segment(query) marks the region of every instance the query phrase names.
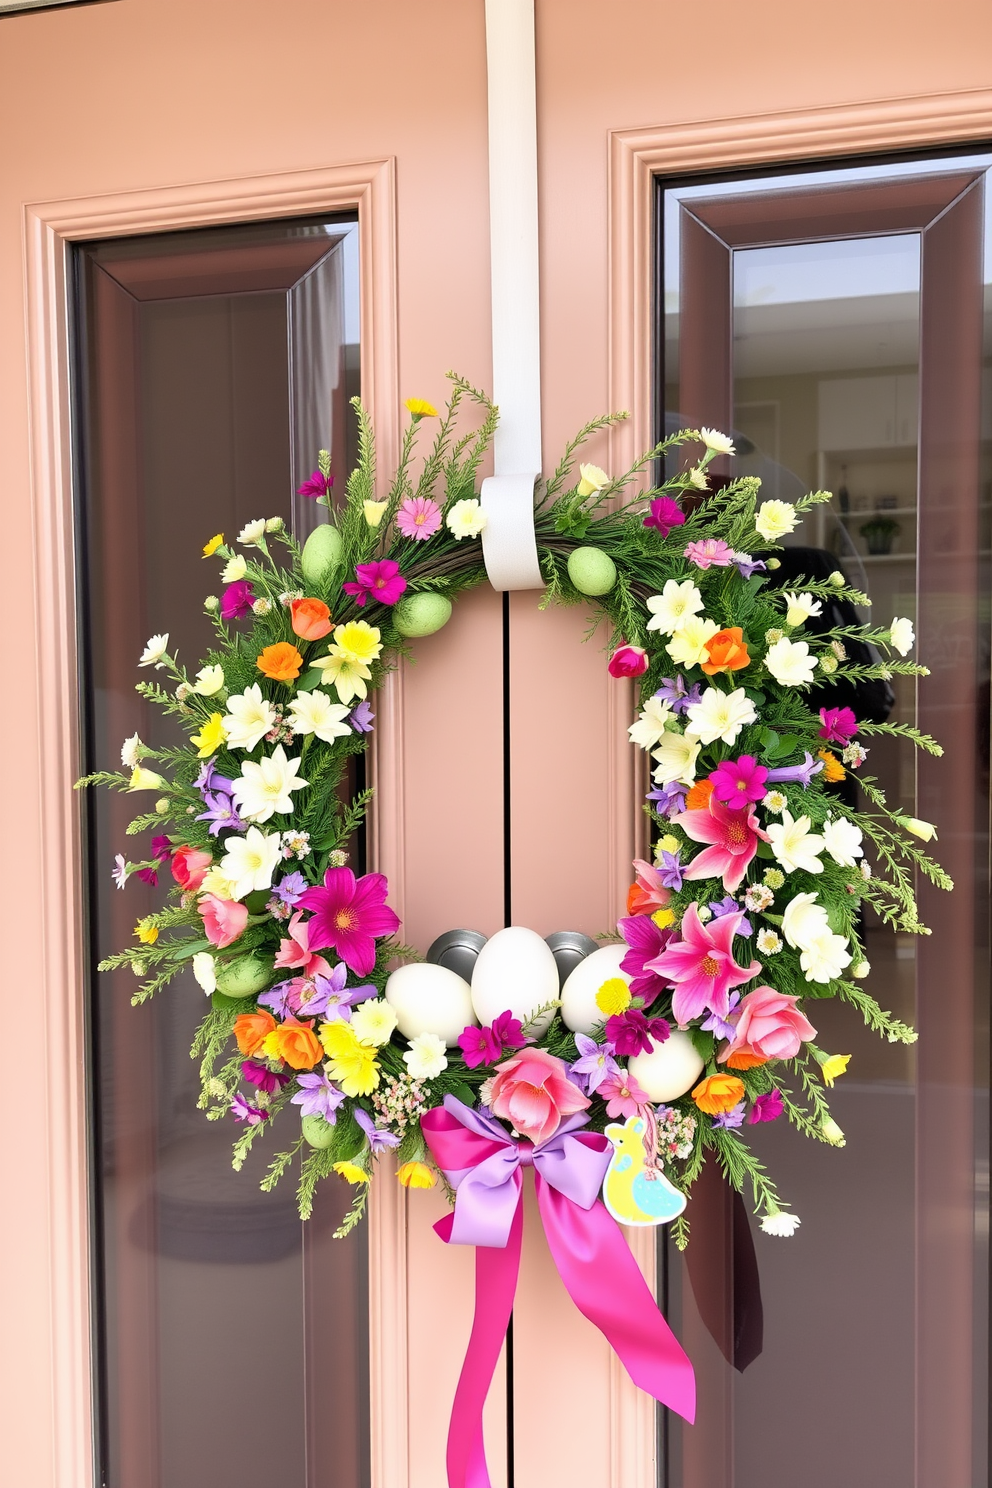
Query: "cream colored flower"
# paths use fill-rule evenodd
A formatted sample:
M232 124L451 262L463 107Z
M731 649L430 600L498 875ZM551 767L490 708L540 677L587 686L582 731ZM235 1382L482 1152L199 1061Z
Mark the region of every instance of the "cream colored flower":
M688 618L702 611L703 603L700 591L690 578L680 582L670 578L665 584L661 595L650 597L647 601L647 607L653 614L647 625L647 629L671 635L682 626Z
M292 702L290 710L290 724L294 734L313 735L330 744L336 738L345 736L353 732L345 720L350 710L345 704L333 702L328 694L316 689L309 692L298 693Z
M223 667L218 664L204 666L198 672L192 690L201 696L208 697L214 696L224 688L225 678Z
M687 667L699 665L704 658L705 649L710 639L717 633L718 627L715 622L702 616L690 616L679 626L666 646L666 650L676 664Z
M824 1141L831 1145L843 1148L846 1144L846 1139L843 1131L831 1116L825 1115L821 1121L821 1134Z
M211 995L216 989L215 961L213 955L207 952L200 952L193 956L191 964L194 977L198 984L206 995Z
M775 931L766 928L759 931L756 938L757 948L762 955L774 955L781 951L783 943L781 939Z
M826 984L840 977L844 968L850 964L852 958L847 948L848 943L845 937L828 932L810 944L801 951L800 964L808 980L821 984Z
M364 500L363 505L363 515L368 526L373 529L377 529L380 525L388 506L388 502L382 501Z
M826 910L820 903L815 893L802 893L794 896L787 907L783 916L783 933L790 946L801 950L829 933L829 922Z
M486 527L488 519L477 498L458 500L452 506L446 515L446 525L456 540L478 537Z
M646 750L655 746L663 736L667 723L673 716L670 706L657 696L652 696L646 702L637 719L627 730L632 743Z
M221 873L230 880L233 889L232 898L240 901L252 892L270 887L273 873L281 860L281 838L279 833L265 834L252 825L244 836L230 835L225 839L225 854L219 865Z
M662 785L678 781L690 786L695 782L696 764L701 746L697 737L668 730L651 756L658 764L653 773L654 780Z
M306 788L309 782L299 776L300 758L287 758L283 747L280 743L269 757L264 757L258 762L245 761L239 777L234 780L232 790L241 817L246 821L266 822L275 814L285 815L293 812L292 792Z
M273 729L277 721L277 716L271 703L263 697L259 683L253 683L243 693L230 696L227 701L227 712L223 721L229 746L250 751L256 747L265 735Z
M776 814L784 810L788 803L787 797L780 791L774 789L767 792L762 800L762 804L766 811Z
M581 497L587 497L603 489L610 484L611 477L601 468L594 464L581 464L579 468L580 480L577 487L577 494Z
M341 652L340 648L334 645L326 656L316 659L314 664L322 670L322 681L324 686L333 686L342 704L350 704L355 698L362 699L367 698L367 683L371 678L371 672L368 666Z
M264 539L266 523L263 518L247 523L239 533L238 540L242 545L259 545Z
M166 780L159 774L139 765L133 769L127 791L132 792L143 790L158 790L167 785Z
M142 667L153 666L157 669L161 669L167 657L169 633L153 635L148 641L141 655L138 665Z
M755 516L755 527L758 533L769 542L775 541L794 530L799 520L795 507L791 504L780 500L767 500L760 505Z
M818 601L810 594L803 592L786 592L784 596L787 604L786 623L791 627L796 627L805 623L810 617L819 616L822 612L822 603Z
M721 454L732 455L736 453L732 440L729 436L713 429L704 427L699 430L699 438L706 448L715 454Z
M844 867L855 867L856 859L863 856L861 829L844 817L840 817L836 820L827 819L822 828L826 850L838 865Z
M791 1237L802 1222L797 1216L776 1209L762 1218L760 1227L765 1234L781 1237Z
M144 750L140 736L136 733L124 741L121 750L121 763L128 769L133 770L137 767Z
M221 899L231 900L235 899L234 884L220 869L217 864L213 864L207 871L200 885L198 893L210 893Z
M938 831L934 825L926 821L914 817L900 816L895 819L906 831L923 841L935 840Z
M815 657L811 655L808 644L803 641L795 642L783 637L770 647L765 658L765 667L782 686L797 686L810 683L813 679L816 663Z
M811 832L811 823L809 817L804 815L795 820L789 810L782 812L782 821L769 823L767 829L769 840L776 859L788 873L800 869L817 875L823 871L818 855L824 850L824 841L821 835Z
M699 467L692 467L686 473L689 484L696 489L703 491L709 489L709 482L703 470Z
M895 617L890 628L890 645L902 656L906 656L915 644L915 634L913 625L910 619Z
M226 563L221 573L221 579L226 584L238 582L246 578L248 568L247 561L244 555L235 553Z
M758 718L753 704L742 688L728 693L710 686L702 695L699 703L690 705L687 711L692 733L704 744L710 744L719 739L729 745L733 744L744 726L754 723Z
M410 1040L410 1048L402 1055L407 1067L411 1078L415 1080L434 1079L447 1067L448 1062L445 1043L437 1034L423 1033Z
M353 1010L351 1018L351 1027L360 1042L377 1047L387 1044L397 1024L397 1014L390 1004L381 998L362 1003Z

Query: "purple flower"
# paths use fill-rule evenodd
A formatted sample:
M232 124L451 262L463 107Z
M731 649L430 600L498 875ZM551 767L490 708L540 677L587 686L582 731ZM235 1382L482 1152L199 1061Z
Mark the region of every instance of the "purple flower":
M525 1047L527 1041L523 1034L522 1023L508 1009L495 1018L491 1026L477 1027L473 1025L466 1027L458 1039L466 1065L471 1069L481 1064L495 1064L506 1051Z
M624 1013L610 1017L605 1024L606 1037L614 1053L621 1057L629 1057L642 1052L650 1052L653 1041L659 1043L666 1041L670 1034L670 1024L663 1018L648 1018L639 1010L628 1008Z
M308 479L303 482L297 490L297 494L303 495L315 500L327 495L334 482L333 476L326 476L316 469Z
M166 861L172 856L172 850L170 838L165 835L155 835L151 841L151 850L152 856L157 858L161 861Z
M748 1124L756 1124L775 1120L783 1114L783 1099L781 1093L777 1088L769 1092L756 1097L747 1118Z
M690 688L686 687L682 674L678 673L675 678L662 678L662 685L654 695L668 704L677 715L686 712L688 708L701 700L701 684L695 684Z
M656 863L660 879L664 887L676 891L681 890L683 879L683 872L680 860L680 849L673 853L663 850L660 856L660 861Z
M345 986L348 967L341 961L332 970L330 978L319 974L313 979L314 993L300 1001L300 1012L305 1016L323 1016L329 1021L336 1019L350 1021L352 1007L377 995L376 987L370 983L349 988Z
M378 1129L373 1119L360 1107L356 1106L353 1111L356 1120L366 1134L373 1154L399 1146L401 1140L399 1136L385 1130Z
M271 1094L289 1082L291 1076L286 1074L274 1072L265 1065L247 1058L241 1065L242 1075L244 1079L267 1093Z
M295 983L302 979L295 978L275 984L260 995L258 999L259 1005L267 1007L272 1013L283 1019L295 1015L299 1000L295 993Z
M708 906L712 913L714 918L719 919L726 915L740 912L741 905L730 895L719 901L711 901ZM739 936L750 937L753 933L753 926L746 916L742 916L740 924L736 932Z
M230 795L233 790L233 783L225 777L221 776L217 773L216 764L212 757L204 761L196 778L193 783L194 787L205 797L207 793L222 793Z
M210 835L216 836L223 830L242 832L246 830L248 824L241 819L234 804L232 796L220 791L211 791L204 794L204 803L208 809L195 818L199 821L206 821L210 823L208 830Z
M858 731L858 722L852 710L847 707L828 709L820 707L821 726L818 732L819 736L827 741L847 746Z
M684 524L685 516L677 502L668 496L662 496L650 501L650 514L643 519L643 525L648 528L656 528L664 539L674 527Z
M702 1030L712 1032L717 1039L732 1039L736 1030L734 1024L721 1018L717 1013L711 1011L709 1017L700 1025ZM740 1000L741 995L739 991L735 991L730 994L728 1009L728 1015L735 1009Z
M769 783L794 782L802 784L803 788L808 788L812 777L823 769L823 761L814 761L813 756L805 750L804 764L800 765L770 769L767 778Z
M745 1103L743 1100L732 1108L715 1116L712 1121L712 1128L737 1129L743 1125L745 1118Z
M112 876L119 891L123 889L130 874L130 870L126 861L122 854L118 853L115 857L115 865L112 871Z
M271 890L272 897L289 906L295 906L308 886L307 881L302 873L298 870L286 875L273 886Z
M354 731L363 734L372 732L374 716L368 701L363 699L356 706L348 716L346 721Z
M688 787L678 782L673 782L667 785L653 790L647 794L646 800L655 804L658 815L667 817L684 811Z
M246 1123L251 1126L255 1126L269 1119L269 1113L248 1103L239 1091L232 1098L230 1109L232 1114L236 1120Z
M636 915L617 921L618 929L630 948L621 963L621 969L631 977L630 989L632 996L643 998L648 1005L669 986L669 982L647 967L646 963L662 953L674 936L674 930L660 930L650 915Z
M569 1075L577 1080L586 1095L592 1095L606 1078L619 1075L620 1071L608 1048L599 1044L589 1036L582 1033L575 1033L575 1041L580 1057L569 1066Z
M319 1116L332 1125L336 1124L336 1111L345 1099L344 1095L328 1078L324 1072L303 1073L297 1074L298 1092L290 1098L290 1103L300 1105L302 1116Z
M251 611L255 597L251 582L245 580L239 580L227 586L222 596L221 609L221 616L224 621L240 618Z
M732 556L733 562L737 567L742 578L749 579L756 572L766 571L767 566L764 561L754 559L749 553L734 552Z

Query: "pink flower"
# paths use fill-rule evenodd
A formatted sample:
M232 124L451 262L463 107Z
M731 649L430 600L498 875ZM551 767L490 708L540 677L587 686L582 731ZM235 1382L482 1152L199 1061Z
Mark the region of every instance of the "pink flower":
M753 756L743 755L735 761L722 761L708 777L713 784L715 797L734 810L742 810L750 802L759 802L765 794L768 769L757 762Z
M176 850L172 860L171 869L174 879L184 892L194 892L198 890L213 860L209 852L184 845Z
M384 875L372 873L356 880L354 873L348 868L327 868L323 886L309 888L297 902L314 913L307 926L310 951L331 947L356 974L365 976L372 971L376 958L375 939L395 933L401 923L394 911L384 904L389 885Z
M705 570L712 566L729 567L734 560L734 554L725 541L709 538L704 540L690 542L684 550L684 556L701 569Z
M385 559L379 561L356 565L356 582L350 581L343 584L341 588L355 598L356 604L361 607L370 599L390 606L396 604L407 587L407 580L400 574L398 563Z
M614 652L609 661L608 668L610 675L616 678L629 677L635 677L641 675L647 670L649 663L647 653L641 648L624 644Z
M612 1118L636 1116L639 1107L650 1103L650 1099L627 1071L621 1071L616 1075L608 1076L598 1087L598 1095L607 1100L607 1115Z
M776 1088L769 1092L757 1096L747 1117L747 1124L756 1124L776 1120L783 1114L784 1106L783 1099L780 1091Z
M440 509L436 503L428 498L418 497L408 499L402 503L396 515L396 526L402 535L415 541L422 541L428 539L440 528L442 519Z
M332 974L329 963L322 957L311 951L309 943L309 923L305 922L301 911L297 911L291 918L289 926L289 937L281 940L274 963L277 968L299 968L303 979L310 979L318 975L328 977Z
M656 971L676 984L673 994L673 1013L679 1025L684 1026L707 1010L724 1019L728 1017L730 992L751 979L761 970L760 962L752 962L749 967L741 966L734 960L732 942L744 917L743 911L723 915L704 927L693 902L686 910L680 928L682 939L667 946L661 954L645 964L647 969Z
M565 1062L538 1048L529 1048L498 1065L489 1090L489 1105L495 1115L511 1123L514 1129L537 1144L551 1137L565 1117L588 1108L591 1102L567 1075Z
M846 707L832 709L820 708L821 727L818 731L819 737L831 742L846 746L858 731L858 722L852 710Z
M645 914L649 915L667 906L671 898L671 890L664 885L658 870L643 860L634 860L635 883L630 886L627 897L627 911L629 915Z
M315 470L309 479L305 480L296 493L317 500L326 495L335 482L333 476L325 476L319 470Z
M736 1027L732 1039L724 1045L717 1058L723 1062L736 1053L743 1053L759 1059L791 1059L797 1055L803 1041L816 1037L816 1030L799 1010L797 997L782 994L764 984L746 994L738 1007L727 1020Z
M651 500L649 515L642 520L645 527L658 529L661 537L665 538L673 527L684 524L685 516L677 502L667 495Z
M238 902L223 899L209 892L200 898L197 908L204 921L204 930L209 941L217 948L224 948L238 939L245 929L248 921L248 906Z
M758 840L768 840L767 834L759 828L753 806L749 801L744 810L733 810L716 798L715 788L705 808L683 812L671 818L693 841L711 844L695 857L684 871L684 877L691 881L721 876L726 890L731 893L737 890L756 852Z

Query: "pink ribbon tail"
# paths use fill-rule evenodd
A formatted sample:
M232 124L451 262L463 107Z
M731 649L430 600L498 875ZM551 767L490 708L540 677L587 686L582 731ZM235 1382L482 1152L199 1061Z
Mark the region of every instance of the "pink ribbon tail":
M452 1408L447 1445L446 1463L449 1488L491 1488L485 1454L483 1434L483 1410L510 1320L518 1278L522 1242L523 1204L518 1200L506 1247L476 1246L476 1292L473 1325ZM447 1241L454 1215L447 1215L433 1227L442 1238Z

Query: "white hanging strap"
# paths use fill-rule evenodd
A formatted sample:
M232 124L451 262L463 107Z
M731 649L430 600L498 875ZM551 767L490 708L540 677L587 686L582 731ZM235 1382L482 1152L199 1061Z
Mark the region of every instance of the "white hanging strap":
M541 469L540 342L536 102L534 0L486 0L492 295L493 392L501 417L494 441L494 476L483 481L480 499L489 519L481 537L489 582L498 590L543 588L534 529L534 487Z

